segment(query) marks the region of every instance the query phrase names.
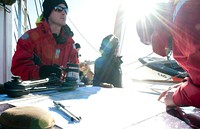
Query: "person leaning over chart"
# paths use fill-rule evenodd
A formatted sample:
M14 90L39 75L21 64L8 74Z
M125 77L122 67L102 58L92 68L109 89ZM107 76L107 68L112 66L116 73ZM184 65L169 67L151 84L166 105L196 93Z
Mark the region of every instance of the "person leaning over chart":
M194 106L200 108L200 64L199 66L200 58L200 10L199 12L200 6L200 0L171 0L169 3L165 4L165 7L156 13L158 17L157 18L153 18L154 20L152 27L147 27L154 31L144 31L147 32L153 32L151 33L146 33L146 36L142 35L142 31L141 24L137 24L137 28L138 34L141 39L141 41L145 41L143 37L151 37L151 40L154 52L160 55L165 56L168 46L169 39L172 37L172 50L174 58L183 69L187 72L189 76L185 78L183 82L173 86L167 90L162 93L161 94L158 99L159 101L162 97L167 107L182 106Z
M74 47L73 33L69 27L66 23L66 17L68 13L68 6L65 0L44 0L43 5L43 12L41 21L37 23L37 27L26 32L20 37L17 44L16 51L13 56L11 70L12 74L16 76L20 76L22 80L29 80L42 79L48 77L54 73L57 77L61 78L65 76L61 68L66 67L68 63L77 64L79 61L77 57L77 52Z

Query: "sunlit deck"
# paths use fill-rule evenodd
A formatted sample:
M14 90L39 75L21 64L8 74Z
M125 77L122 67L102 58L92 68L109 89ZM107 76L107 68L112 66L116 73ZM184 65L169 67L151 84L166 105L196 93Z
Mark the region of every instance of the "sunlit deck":
M124 81L124 88L105 88L86 86L88 87L80 87L72 91L65 91L61 92L55 91L43 92L39 92L32 94L27 95L19 98L10 98L4 94L0 95L0 104L4 103L8 103L17 106L21 106L30 105L40 107L44 109L49 111L55 119L57 125L62 127L65 129L150 129L148 128L157 129L172 129L176 128L181 129L188 129L192 128L179 119L168 114L166 111L165 105L161 102L157 101L158 96L160 91L162 91L168 87L172 83L168 83L141 81L132 80L129 78L125 77L123 83ZM81 117L82 119L80 122L72 123L68 117L54 107L53 101L57 101L63 104L72 112L76 115Z

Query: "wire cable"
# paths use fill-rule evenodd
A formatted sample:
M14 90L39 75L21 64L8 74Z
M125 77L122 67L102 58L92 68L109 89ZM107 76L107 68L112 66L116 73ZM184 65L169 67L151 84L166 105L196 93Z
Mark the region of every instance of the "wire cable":
M88 41L78 29L69 17L68 18L69 20L74 27L84 40L88 43L90 47L94 49L98 54L100 52Z
M136 60L132 62L125 65L122 66L125 67L126 67L133 64L138 62L138 60ZM141 58L143 58L147 57L153 54L154 52L151 53ZM141 65L143 66L138 66L140 67L145 66L145 64ZM136 69L137 69L137 68L136 67Z
M35 5L37 14L38 18L39 16L37 5L36 0L34 0Z
M39 3L40 7L42 13L43 11L42 4L40 0L39 1Z
M29 24L30 30L32 27L31 26L30 17L28 13L27 15Z

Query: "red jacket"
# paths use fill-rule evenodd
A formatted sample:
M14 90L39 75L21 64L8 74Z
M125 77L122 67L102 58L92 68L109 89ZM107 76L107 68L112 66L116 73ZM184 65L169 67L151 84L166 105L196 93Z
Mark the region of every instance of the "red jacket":
M25 80L40 79L39 74L39 72L40 66L45 65L51 65L56 64L60 66L66 67L67 63L78 63L77 53L73 46L74 42L73 38L72 40L72 35L65 33L62 28L61 36L65 39L63 44L57 44L55 39L53 36L49 26L47 22L46 21L42 21L42 22L38 24L37 28L27 31L18 41L15 54L14 55L12 61L11 71L13 75L18 76L20 76L22 80Z
M190 77L187 82L177 90L173 96L173 99L176 105L192 105L200 108L200 56L200 1L198 0L187 0L181 7L176 15L174 19L172 32L173 38L173 47L172 45L174 57L179 63L188 73Z
M172 35L173 41L172 45L173 55L176 60L181 66L183 68L188 72L189 76L189 77L185 83L183 83L173 95L173 100L176 105L181 106L193 106L198 107L200 108L200 77L200 10L199 12L200 6L200 1L198 0L179 0L179 1L176 5L172 7L171 16L170 14L171 18L167 23L167 28L165 25L161 24L155 24L154 33L153 31L152 38L152 42L153 50L157 52L159 54L163 56L165 51L166 44L168 44L168 40L170 36L171 35ZM165 15L161 15L165 17L169 14L167 14Z

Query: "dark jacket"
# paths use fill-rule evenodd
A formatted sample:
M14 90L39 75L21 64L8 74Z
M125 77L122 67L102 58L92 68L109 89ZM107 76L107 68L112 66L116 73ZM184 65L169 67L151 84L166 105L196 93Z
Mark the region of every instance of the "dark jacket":
M117 57L111 56L113 57L107 56L102 56L95 60L95 67L94 72L93 85L95 86L99 86L101 82L102 83L109 83L114 85L114 87L122 87L122 75L121 66L122 62L121 57Z

